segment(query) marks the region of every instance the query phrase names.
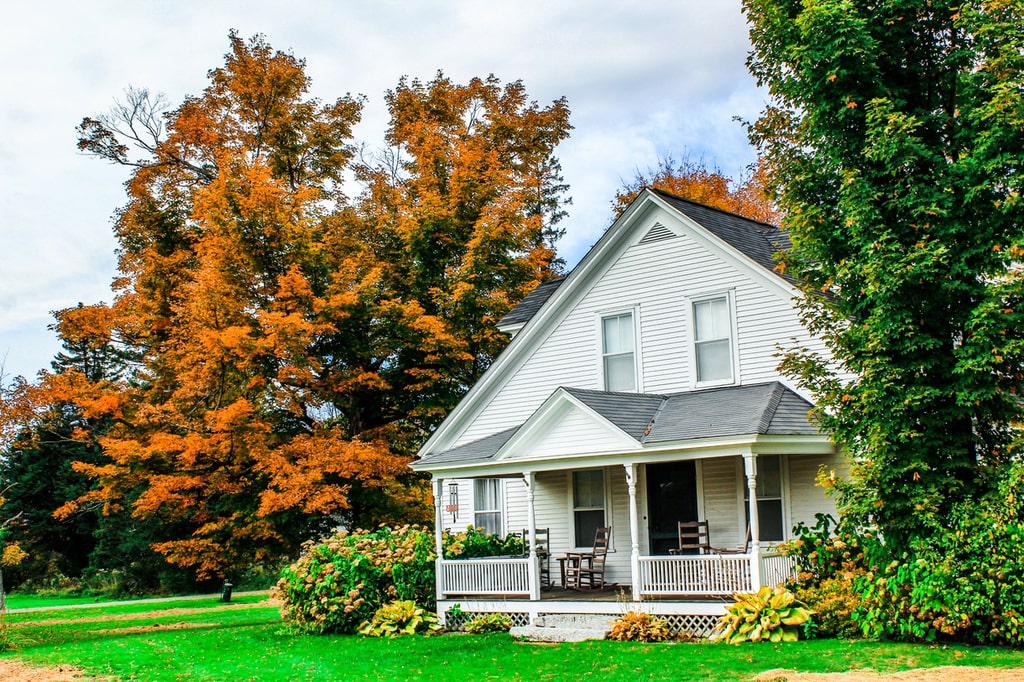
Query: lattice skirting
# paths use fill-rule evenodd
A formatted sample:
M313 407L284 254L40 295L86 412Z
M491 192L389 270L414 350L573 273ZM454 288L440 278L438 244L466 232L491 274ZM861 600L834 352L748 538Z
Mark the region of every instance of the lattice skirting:
M461 632L465 631L465 626L476 617L496 613L500 613L509 617L513 626L526 626L530 624L530 617L528 613L518 612L479 612L467 611L453 612L449 609L445 619L445 629L450 632Z
M675 635L684 635L697 638L706 638L710 636L719 621L718 617L710 615L656 615L657 618L667 621L670 631ZM513 626L525 626L530 624L529 614L524 612L492 611L484 612L464 611L452 612L450 609L446 615L446 630L453 632L463 632L467 623L479 616L500 613L509 617ZM587 614L591 615L605 615L610 622L621 618L621 614ZM541 616L557 614L540 613Z

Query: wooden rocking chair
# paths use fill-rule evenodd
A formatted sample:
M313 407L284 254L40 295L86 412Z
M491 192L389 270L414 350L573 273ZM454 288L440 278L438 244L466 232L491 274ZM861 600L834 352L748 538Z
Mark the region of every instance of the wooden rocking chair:
M678 549L668 550L671 555L692 554L707 554L712 552L709 537L708 521L678 522Z

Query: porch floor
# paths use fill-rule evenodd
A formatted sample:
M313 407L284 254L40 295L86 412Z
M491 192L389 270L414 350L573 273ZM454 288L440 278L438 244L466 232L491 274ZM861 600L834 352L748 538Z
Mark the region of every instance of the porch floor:
M630 585L609 584L603 590L591 591L568 590L557 586L541 590L540 602L604 602L628 604L632 603ZM718 597L705 595L694 595L692 596L674 596L670 597L644 596L642 600L646 603L670 602L675 603L703 603L712 602L731 603L732 599L725 596ZM460 599L472 601L493 601L497 598L487 596L447 594L444 601L456 601ZM513 603L518 602L528 603L532 600L525 596L501 596L500 601Z

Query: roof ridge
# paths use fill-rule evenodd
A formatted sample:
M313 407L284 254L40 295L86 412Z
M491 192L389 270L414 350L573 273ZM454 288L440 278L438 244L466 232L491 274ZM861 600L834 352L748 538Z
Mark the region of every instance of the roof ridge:
M660 416L668 402L669 398L663 395L660 403L652 416L639 441L642 444L646 443L647 439L652 431L656 423L659 416Z
M646 189L673 199L680 201L705 209L713 211L754 223L759 225L766 226L778 231L786 233L781 226L768 222L748 217L738 213L713 206L680 196L662 189L647 185Z
M758 430L758 434L766 434L769 429L786 390L784 386L778 380L770 383L772 387L767 399L765 408L760 419Z

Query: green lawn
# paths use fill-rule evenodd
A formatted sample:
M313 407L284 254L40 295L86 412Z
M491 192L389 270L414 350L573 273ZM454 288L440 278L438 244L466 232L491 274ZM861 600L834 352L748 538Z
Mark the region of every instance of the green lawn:
M113 609L65 610L45 613L15 614L8 618L21 649L12 655L33 664L72 664L95 674L111 675L124 680L178 680L201 681L244 680L545 680L583 679L608 680L742 680L774 667L823 672L869 667L882 671L943 665L1024 667L1024 652L996 648L910 645L867 642L812 641L778 645L630 644L611 642L547 645L516 642L506 635L419 637L385 640L356 637L295 635L282 626L275 608L251 600L226 607L215 600L159 604L162 615L154 615L156 605L128 604ZM102 614L117 616L118 620L95 621Z

